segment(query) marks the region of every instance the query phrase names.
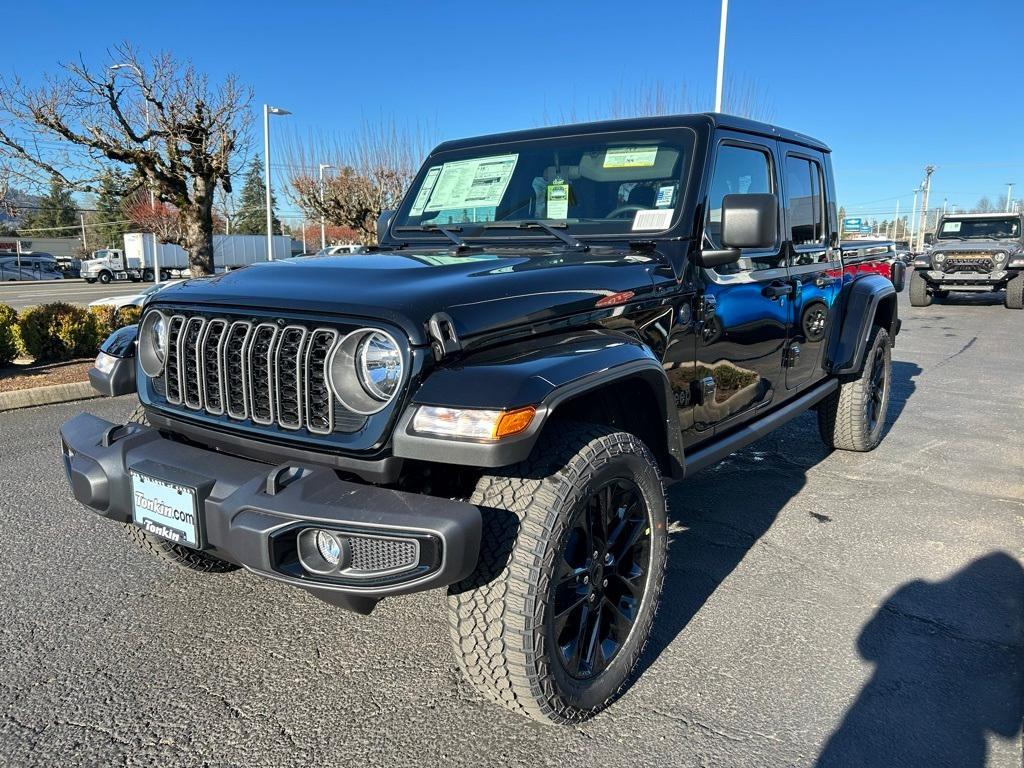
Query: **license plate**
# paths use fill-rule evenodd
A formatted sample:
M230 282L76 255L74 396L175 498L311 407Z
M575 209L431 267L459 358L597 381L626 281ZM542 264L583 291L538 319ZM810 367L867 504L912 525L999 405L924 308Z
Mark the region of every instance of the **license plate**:
M173 542L196 548L201 548L197 506L195 489L146 475L133 470L131 474L134 523L148 532Z

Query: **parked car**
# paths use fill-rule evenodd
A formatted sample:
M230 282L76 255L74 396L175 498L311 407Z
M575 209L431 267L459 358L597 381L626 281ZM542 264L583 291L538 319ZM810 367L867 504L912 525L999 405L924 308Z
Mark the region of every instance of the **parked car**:
M900 328L894 285L883 275L845 270L839 243L830 150L806 135L731 116L700 114L546 128L443 143L429 155L396 213L383 218L374 252L276 263L171 287L151 298L139 323L107 339L89 378L107 396L138 392L140 407L125 426L82 413L60 427L64 461L74 496L101 516L123 523L144 549L183 568L206 572L246 569L365 615L387 596L445 587L454 655L472 686L511 711L546 722L576 723L599 712L622 692L650 636L669 554L664 480L678 482L813 408L822 440L831 448L870 452L883 437L892 382L890 352Z
M340 244L328 246L313 254L319 256L345 254L357 254L366 252L366 247L358 244Z
M57 260L51 254L38 252L17 253L7 252L0 255L0 282L26 280L58 280L64 277L58 266Z
M927 252L915 256L910 282L910 298L912 306L927 307L936 299L945 299L951 291L1004 291L1004 304L1007 308L1024 309L1024 213L985 213L981 214L954 214L941 216L933 242Z
M102 298L89 302L89 307L100 306L112 306L118 308L131 305L141 307L147 299L159 292L174 285L184 282L184 280L171 280L161 283L152 285L142 290L137 293L123 296L111 296Z

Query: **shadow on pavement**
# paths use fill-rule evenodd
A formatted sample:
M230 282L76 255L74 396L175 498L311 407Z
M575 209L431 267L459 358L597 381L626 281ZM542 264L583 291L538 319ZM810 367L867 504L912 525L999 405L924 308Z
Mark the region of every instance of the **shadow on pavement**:
M918 580L898 588L865 626L857 642L861 656L875 664L875 671L819 756L818 766L955 766L965 768L985 765L987 733L1012 739L1021 729L1024 682L1024 570L1015 559L1001 551L978 559L946 580L934 583Z
M639 662L635 679L639 677L675 639L774 522L781 509L806 485L806 473L831 453L820 440L815 414L809 412L767 437L673 487L669 494L670 535L668 560L663 595L647 649ZM916 388L914 380L923 370L913 362L893 361L890 403L886 431L900 414ZM830 522L827 508L811 514L820 523Z

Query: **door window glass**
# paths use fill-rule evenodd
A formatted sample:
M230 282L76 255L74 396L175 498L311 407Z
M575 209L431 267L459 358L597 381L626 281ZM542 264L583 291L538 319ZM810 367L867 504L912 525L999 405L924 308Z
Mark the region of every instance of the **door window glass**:
M769 155L766 151L749 147L729 145L720 145L708 194L708 211L705 232L713 248L721 248L721 211L724 197L729 194L764 193L774 192ZM778 255L774 254L744 255L738 262L714 269L721 274L733 274L741 272L775 268L780 266Z
M820 165L815 161L800 157L788 156L786 160L786 174L789 211L790 236L793 247L808 246L824 246L825 242L823 202Z

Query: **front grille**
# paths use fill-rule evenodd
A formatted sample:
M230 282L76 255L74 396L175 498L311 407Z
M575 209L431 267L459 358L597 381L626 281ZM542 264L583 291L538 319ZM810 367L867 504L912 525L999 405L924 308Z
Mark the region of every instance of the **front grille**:
M234 421L298 432L304 430L313 435L327 435L337 432L357 432L366 424L366 417L351 412L338 402L329 388L327 365L332 350L344 337L337 329L290 324L282 327L275 323L193 315L173 314L168 323L168 348L164 373L153 381L153 390L172 406Z
M968 272L990 272L994 270L995 266L993 259L987 256L948 256L943 265L943 272L952 273L963 271Z

